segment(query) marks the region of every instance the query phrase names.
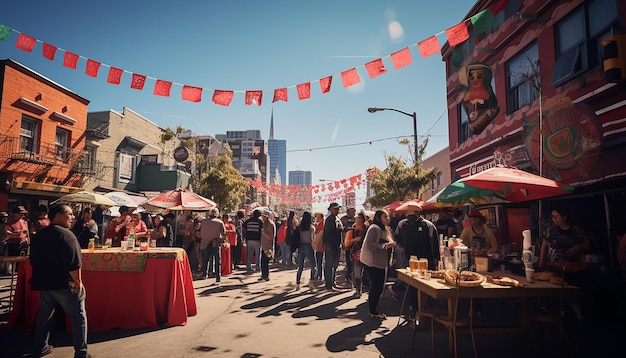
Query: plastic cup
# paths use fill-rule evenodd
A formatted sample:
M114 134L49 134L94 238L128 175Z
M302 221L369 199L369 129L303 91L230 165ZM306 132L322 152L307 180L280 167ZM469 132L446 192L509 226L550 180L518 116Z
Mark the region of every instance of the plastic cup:
M128 250L128 241L124 240L125 241L121 241L121 251L125 251Z
M525 268L526 281L529 283L534 283L534 277L535 269L531 269L527 268L526 270Z
M148 242L146 241L141 241L140 246L140 251L147 251L148 249Z
M431 278L431 271L425 271L423 276L425 280L430 280Z

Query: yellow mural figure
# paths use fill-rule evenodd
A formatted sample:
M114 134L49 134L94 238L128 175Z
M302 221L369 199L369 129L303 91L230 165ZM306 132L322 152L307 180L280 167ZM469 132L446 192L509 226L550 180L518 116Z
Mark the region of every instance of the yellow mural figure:
M491 69L487 64L480 62L475 62L469 64L460 70L459 77L459 82L465 86L465 91L462 103L464 109L468 116L470 130L475 134L480 134L498 113L499 109L496 97L491 86L491 82L493 75Z

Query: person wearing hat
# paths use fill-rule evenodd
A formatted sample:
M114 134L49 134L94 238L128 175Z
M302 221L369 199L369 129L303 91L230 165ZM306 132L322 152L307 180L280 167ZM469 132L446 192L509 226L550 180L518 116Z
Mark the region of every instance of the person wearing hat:
M448 237L455 236L459 236L460 232L457 232L457 227L456 223L452 217L452 209L443 207L438 214L438 219L435 223L436 227L437 227L438 233Z
M274 222L271 217L274 215L268 210L264 210L262 214L263 225L261 233L261 248L262 252L261 257L261 277L259 280L269 281L269 263L272 258L273 260L274 240L276 233L276 227Z
M120 216L112 219L109 223L106 231L104 235L104 239L112 238L112 247L121 247L121 241L126 240L129 233L130 233L131 219L129 208L126 206L120 206L119 210Z
M334 201L328 208L330 215L325 219L323 240L325 248L324 256L325 260L324 267L325 290L340 291L340 288L336 284L335 279L340 257L340 251L343 227L341 221L337 216L339 212L340 205Z
M28 224L24 217L28 212L23 206L19 205L12 210L12 215L8 220L5 228L6 242L9 256L19 256L22 254L26 254L29 242L29 231Z
M474 253L492 253L498 251L498 244L495 236L491 229L486 224L486 219L479 210L473 209L467 214L470 219L470 225L462 230L460 238L467 247Z

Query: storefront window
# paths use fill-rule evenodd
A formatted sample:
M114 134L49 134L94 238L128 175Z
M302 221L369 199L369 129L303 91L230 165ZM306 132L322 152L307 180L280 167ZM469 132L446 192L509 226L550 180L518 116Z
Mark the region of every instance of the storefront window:
M507 83L507 113L512 113L524 106L532 103L539 96L538 91L535 87L534 80L539 72L539 66L537 44L534 43L522 51L506 63Z

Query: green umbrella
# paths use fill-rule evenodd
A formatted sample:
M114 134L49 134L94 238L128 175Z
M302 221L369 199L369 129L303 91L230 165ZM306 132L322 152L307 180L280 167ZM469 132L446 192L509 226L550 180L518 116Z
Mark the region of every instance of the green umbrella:
M484 204L507 203L508 201L504 199L502 192L495 190L478 188L460 181L456 181L445 188L426 202L433 202L445 204L459 205L462 204L472 204L476 205L480 204Z

